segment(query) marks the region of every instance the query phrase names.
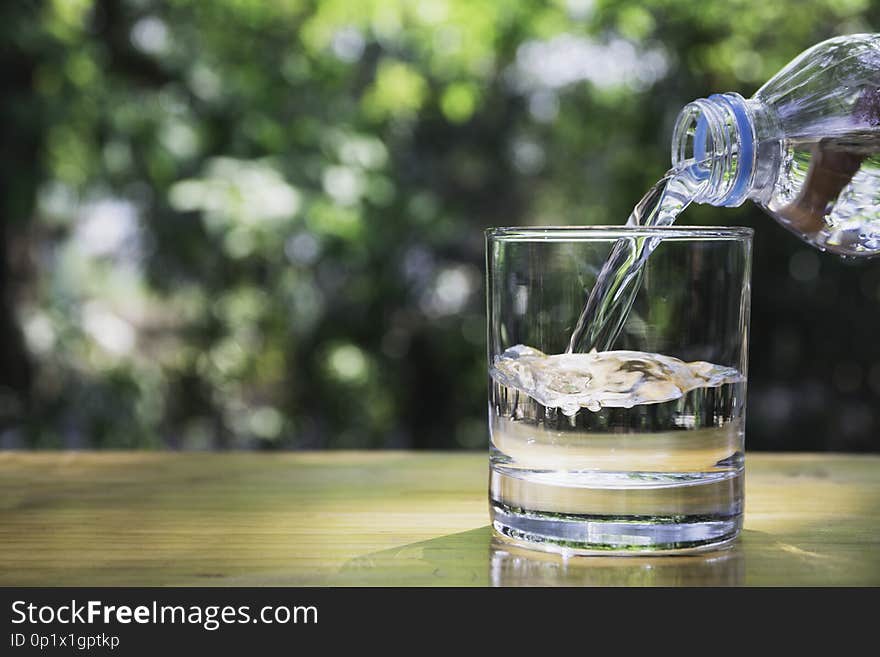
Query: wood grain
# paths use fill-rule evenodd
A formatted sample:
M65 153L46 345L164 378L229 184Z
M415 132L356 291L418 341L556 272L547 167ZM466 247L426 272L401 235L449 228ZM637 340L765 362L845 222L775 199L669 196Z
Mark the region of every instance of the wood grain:
M479 453L336 452L271 454L53 453L0 453L0 585L45 586L74 585L140 586L153 585L686 585L880 585L880 456L750 454L747 458L746 529L734 549L700 556L636 558L602 557L562 559L507 548L492 541L488 525L486 494L487 455Z

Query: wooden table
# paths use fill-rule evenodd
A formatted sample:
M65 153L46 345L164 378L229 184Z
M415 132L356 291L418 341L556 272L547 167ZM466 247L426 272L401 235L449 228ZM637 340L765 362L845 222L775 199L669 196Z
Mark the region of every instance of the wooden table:
M487 455L480 453L335 452L266 454L89 453L0 453L0 585L50 586L65 585L561 585L880 585L880 456L750 454L748 459L745 533L733 549L700 556L639 558L597 557L568 559L509 550L492 543L486 505Z

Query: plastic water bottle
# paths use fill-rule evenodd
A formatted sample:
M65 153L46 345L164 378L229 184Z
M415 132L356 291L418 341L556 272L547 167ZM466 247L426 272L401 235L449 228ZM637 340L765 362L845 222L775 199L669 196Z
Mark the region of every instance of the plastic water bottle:
M845 256L872 256L880 254L880 34L860 34L829 39L802 53L748 99L731 92L691 101L678 115L673 135L672 156L674 170L688 170L691 177L700 181L692 200L717 206L739 206L749 198L788 229L816 247Z

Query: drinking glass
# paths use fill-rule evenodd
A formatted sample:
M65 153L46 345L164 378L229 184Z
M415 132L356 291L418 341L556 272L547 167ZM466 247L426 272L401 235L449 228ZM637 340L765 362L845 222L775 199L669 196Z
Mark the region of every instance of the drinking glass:
M717 548L734 540L742 528L747 359L752 230L738 227L587 227L494 228L487 231L487 283L490 456L490 510L493 528L500 539L524 547L578 554L683 553ZM638 290L611 349L597 352L584 343L573 353L565 353L583 307L612 248L647 240L655 247L639 273ZM609 298L603 306L612 307L617 300Z

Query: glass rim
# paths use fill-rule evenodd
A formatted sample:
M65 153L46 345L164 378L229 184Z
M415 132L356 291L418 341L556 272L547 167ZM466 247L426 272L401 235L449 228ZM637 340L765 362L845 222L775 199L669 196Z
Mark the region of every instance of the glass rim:
M599 225L573 226L515 226L486 228L485 233L487 239L498 241L525 242L543 242L610 241L623 238L644 237L659 237L665 240L694 241L715 241L719 240L740 241L747 241L752 239L754 232L752 228L737 226L638 226L616 225Z

